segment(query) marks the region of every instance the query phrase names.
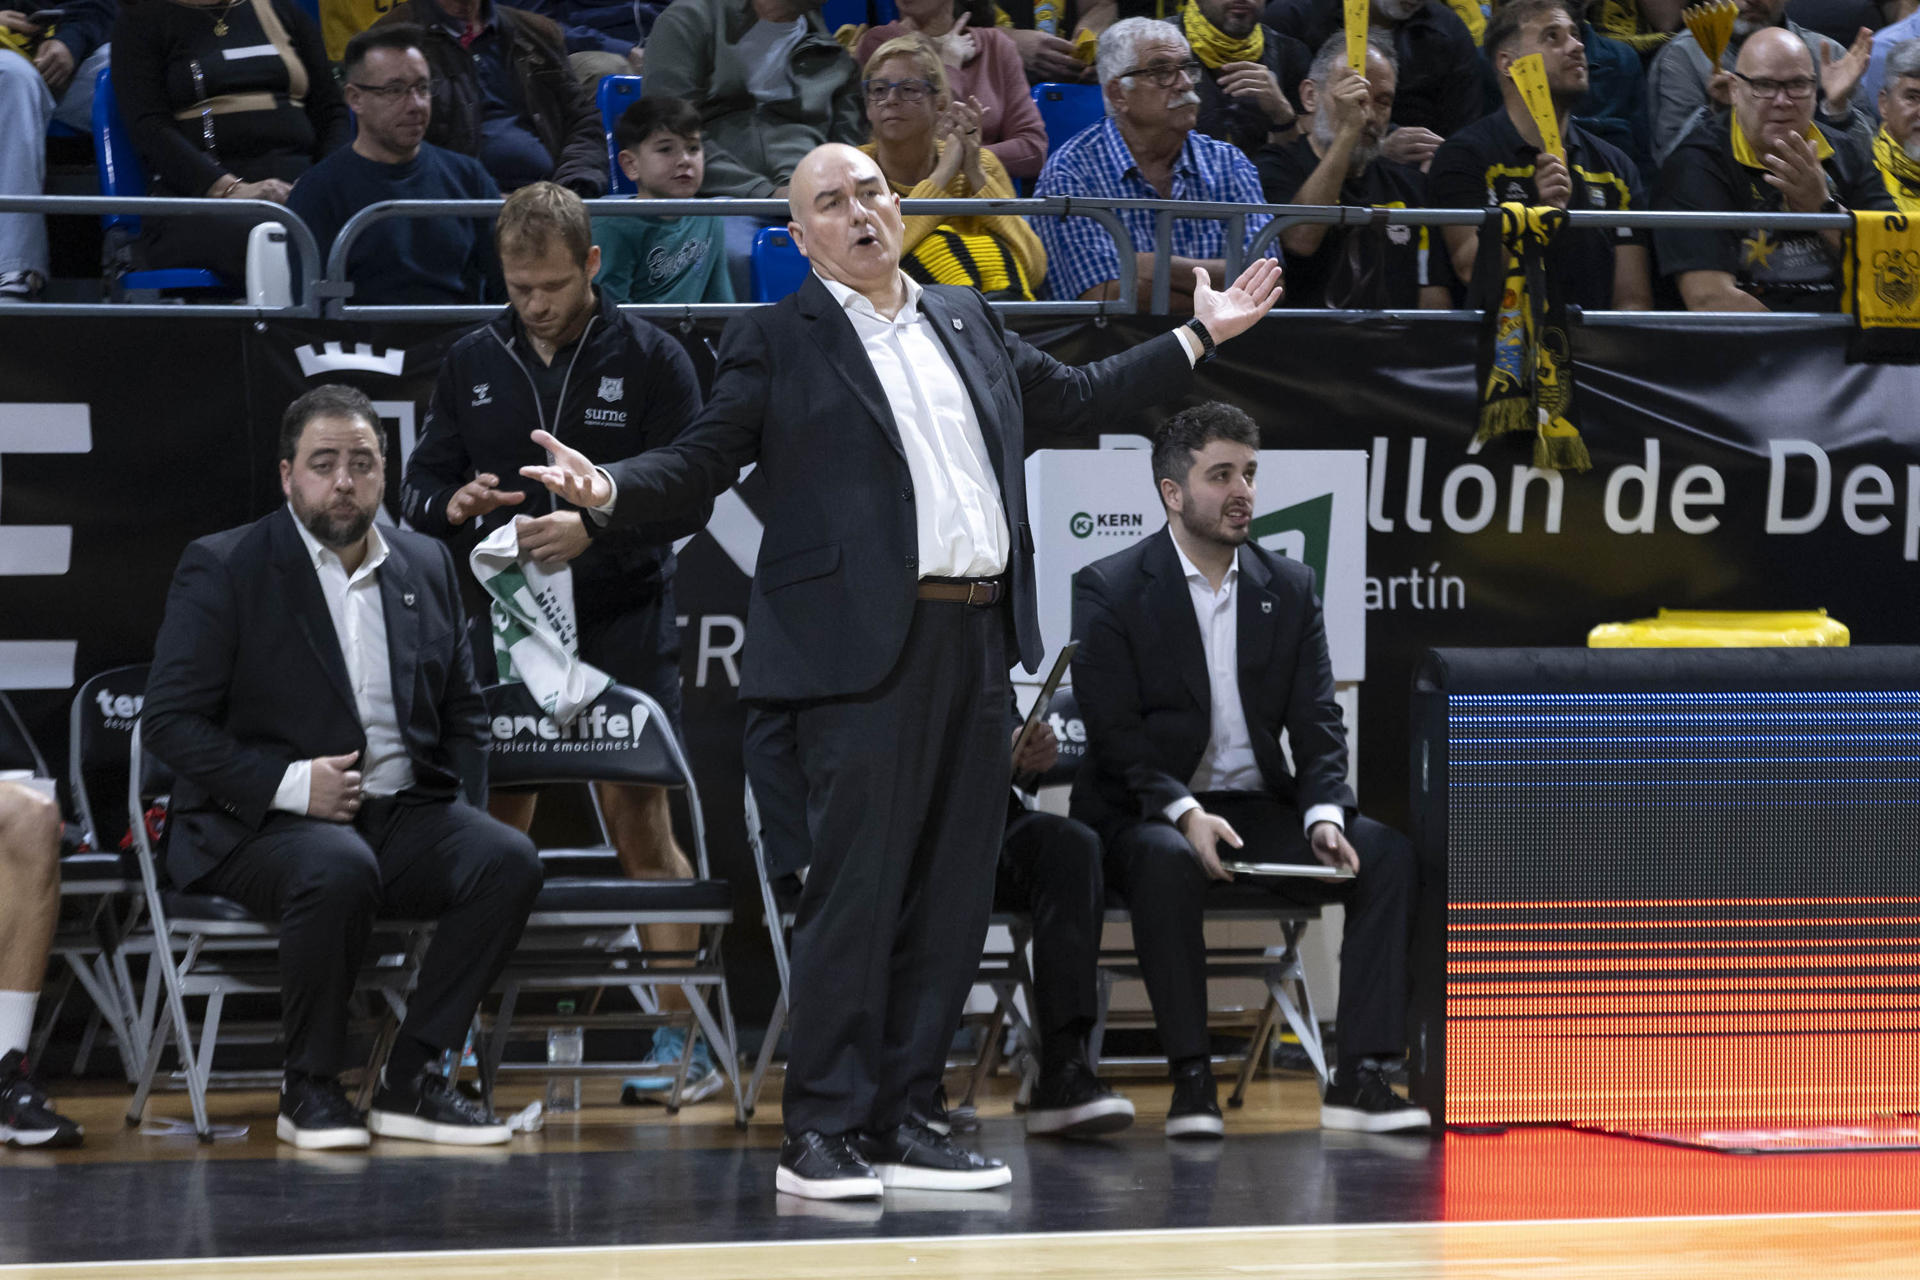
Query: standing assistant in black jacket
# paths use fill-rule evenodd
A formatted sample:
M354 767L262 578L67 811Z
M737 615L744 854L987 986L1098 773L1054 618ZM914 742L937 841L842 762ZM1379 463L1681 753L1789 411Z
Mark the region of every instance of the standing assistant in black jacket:
M592 456L623 460L672 442L695 417L703 403L691 362L678 343L647 321L623 314L602 294L581 336L546 365L532 350L526 332L511 308L456 343L442 364L420 441L408 461L402 487L403 511L414 529L456 541L461 555L504 521L572 508L518 473L520 467L546 461L528 434L537 425ZM592 518L583 521L594 542L572 562L576 606L582 638L622 615L665 605L663 627L676 633L671 606L672 541L701 530L711 512L710 502L675 520L605 531ZM481 472L498 476L500 489L524 493L525 500L455 526L446 517L453 493ZM639 686L675 711L679 690L658 688L647 673L611 670L622 681L647 680Z

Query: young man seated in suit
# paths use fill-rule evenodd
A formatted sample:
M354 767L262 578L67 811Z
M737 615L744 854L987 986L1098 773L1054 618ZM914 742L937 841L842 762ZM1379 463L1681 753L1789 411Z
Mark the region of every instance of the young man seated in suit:
M1071 813L1103 835L1108 879L1128 901L1137 950L1175 1087L1166 1126L1169 1137L1217 1137L1224 1131L1209 1059L1203 918L1212 882L1234 880L1226 861L1314 863L1355 873L1350 880L1273 877L1273 892L1304 903L1341 902L1347 911L1340 981L1338 1067L1323 1096L1322 1127L1376 1132L1428 1126L1430 1117L1391 1090L1386 1074L1404 1047L1407 943L1417 873L1410 843L1396 831L1358 815L1348 782L1346 742L1312 570L1249 542L1260 441L1257 426L1236 407L1211 402L1173 416L1155 439L1152 470L1168 517L1167 529L1082 569L1074 578L1074 686L1088 733L1088 753L1073 787ZM1278 739L1286 731L1298 773L1289 769Z
M171 879L184 890L230 897L278 927L286 1059L277 1133L299 1148L365 1146L372 1133L466 1146L506 1142L509 1129L456 1092L435 1068L443 1053L461 1047L476 1008L511 955L540 886L542 869L530 840L482 812L488 727L473 671L453 559L435 539L373 523L386 489L384 434L370 400L350 387L321 386L296 399L282 418L280 477L289 504L253 523L194 541L180 558L156 645L142 718L146 744L176 774L168 852ZM436 923L368 1118L360 1116L336 1080L345 1063L349 997L377 914Z

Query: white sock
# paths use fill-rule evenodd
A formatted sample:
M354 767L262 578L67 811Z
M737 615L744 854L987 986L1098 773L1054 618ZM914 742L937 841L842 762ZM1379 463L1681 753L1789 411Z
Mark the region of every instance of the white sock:
M15 1050L25 1051L29 1042L39 992L0 990L0 1056Z

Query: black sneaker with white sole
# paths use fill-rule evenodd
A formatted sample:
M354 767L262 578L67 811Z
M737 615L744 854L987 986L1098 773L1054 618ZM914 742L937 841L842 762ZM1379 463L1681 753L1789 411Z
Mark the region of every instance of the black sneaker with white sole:
M1321 1111L1321 1126L1326 1129L1379 1133L1431 1128L1429 1112L1397 1094L1388 1082L1384 1068L1369 1062L1355 1066L1341 1065L1326 1086Z
M492 1117L481 1104L460 1094L449 1080L425 1066L409 1081L395 1085L383 1070L367 1122L372 1132L382 1137L461 1146L499 1145L508 1142L512 1134L508 1125Z
M0 1141L9 1146L54 1149L77 1147L83 1142L83 1128L78 1123L60 1115L51 1108L47 1096L30 1077L24 1052L13 1050L0 1059Z
M883 1183L861 1153L852 1133L826 1135L815 1130L785 1136L776 1174L777 1191L811 1200L871 1199L882 1195Z
M1028 1134L1067 1137L1089 1137L1113 1133L1129 1127L1135 1119L1134 1105L1101 1082L1083 1059L1075 1057L1053 1072L1043 1072L1034 1090L1025 1121Z
M1172 1098L1165 1126L1166 1137L1184 1139L1212 1139L1223 1137L1224 1124L1217 1098L1217 1086L1209 1063L1204 1060L1179 1068L1174 1072Z
M922 1123L909 1119L887 1134L863 1134L858 1141L859 1150L886 1187L938 1191L974 1191L1007 1185L1013 1176L1003 1161L975 1154Z
M365 1119L352 1104L337 1080L290 1074L283 1082L275 1131L280 1140L302 1150L320 1150L368 1147L371 1139Z

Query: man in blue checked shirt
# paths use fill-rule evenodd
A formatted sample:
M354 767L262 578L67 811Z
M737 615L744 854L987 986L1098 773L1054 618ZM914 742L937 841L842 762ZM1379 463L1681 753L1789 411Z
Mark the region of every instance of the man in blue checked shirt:
M1194 88L1203 71L1178 27L1135 17L1114 24L1101 35L1097 68L1108 117L1053 150L1037 182L1035 196L1067 195L1100 199L1163 199L1261 204L1264 200L1257 170L1240 150L1196 131L1199 97ZM1093 219L1040 217L1033 220L1048 255L1048 296L1058 300L1095 300L1119 298L1122 269L1135 273L1142 307L1149 301L1153 266L1154 215L1147 210L1118 212L1132 239L1127 255L1120 254L1107 230ZM1195 268L1205 267L1216 279L1225 277L1223 220L1176 218L1172 225L1171 311L1191 312ZM1245 221L1248 244L1269 219L1255 214Z

